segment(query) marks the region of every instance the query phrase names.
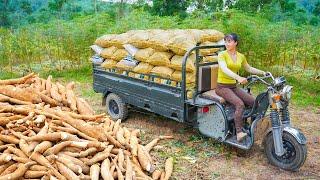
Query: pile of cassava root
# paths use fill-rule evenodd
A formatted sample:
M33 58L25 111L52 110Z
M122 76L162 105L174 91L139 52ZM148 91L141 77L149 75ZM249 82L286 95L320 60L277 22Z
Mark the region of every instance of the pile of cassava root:
M150 150L162 139L173 138L169 136L161 136L144 145L139 138L140 133L139 129L131 129L121 126L121 119L115 122L109 119L105 114L95 115L92 109L85 100L76 96L73 90L74 86L73 81L65 86L59 83L53 83L51 75L47 79L43 79L33 73L18 79L0 80L0 180L5 179L66 179L71 180L82 179L103 180L120 179L169 179L173 169L173 158L167 158L164 169L157 168L155 161L149 154Z

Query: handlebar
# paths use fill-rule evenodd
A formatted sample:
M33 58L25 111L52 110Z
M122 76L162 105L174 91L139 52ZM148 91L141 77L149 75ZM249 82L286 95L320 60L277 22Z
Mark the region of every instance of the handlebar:
M268 72L264 75L266 76L261 77L256 75L252 75L247 77L248 84L245 86L247 87L256 82L257 81L259 81L268 86L270 85L272 85L264 80L264 79L271 78L273 81L274 79L274 78L270 72Z

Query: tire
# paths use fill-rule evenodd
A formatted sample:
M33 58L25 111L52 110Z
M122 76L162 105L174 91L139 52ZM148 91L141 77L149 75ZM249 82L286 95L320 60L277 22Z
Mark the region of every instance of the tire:
M106 105L107 113L110 115L111 119L115 121L119 119L124 120L127 118L128 114L128 110L127 106L119 96L113 93L109 93L111 94L107 95L106 101Z
M271 164L285 170L292 171L297 171L304 163L306 159L307 154L307 150L306 145L301 144L297 141L295 137L290 134L286 132L283 132L283 137L284 148L286 151L284 155L280 157L275 154L275 152L273 138L272 132L267 135L264 146L264 148L266 155L268 159Z

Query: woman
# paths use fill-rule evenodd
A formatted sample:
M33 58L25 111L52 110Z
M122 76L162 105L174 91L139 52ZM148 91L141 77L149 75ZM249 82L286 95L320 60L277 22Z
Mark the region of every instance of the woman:
M243 123L242 118L245 105L252 106L254 105L255 98L235 85L237 81L241 84L247 84L247 79L238 75L237 73L242 66L247 72L254 74L260 74L264 75L267 72L251 67L247 62L245 56L237 51L238 39L238 35L234 33L224 36L225 44L227 50L219 53L218 60L219 65L218 76L218 83L216 91L217 94L222 97L228 102L235 106L236 110L235 112L234 119L236 129L237 137L237 141L242 141L247 135L242 129Z

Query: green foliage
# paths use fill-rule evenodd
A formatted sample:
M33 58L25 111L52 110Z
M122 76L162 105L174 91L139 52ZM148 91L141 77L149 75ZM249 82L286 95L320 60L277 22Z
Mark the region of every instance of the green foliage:
M260 9L264 8L264 6L271 3L273 1L271 0L239 0L235 3L234 7L233 5L232 7L237 9L240 10L247 12L256 12L260 11Z
M189 5L189 1L185 0L168 1L166 0L153 0L153 6L150 8L150 12L155 15L166 16L174 16L178 15L182 17L186 17L186 9L187 9Z

